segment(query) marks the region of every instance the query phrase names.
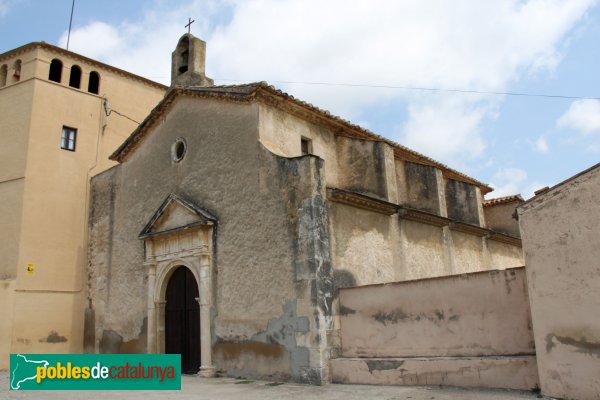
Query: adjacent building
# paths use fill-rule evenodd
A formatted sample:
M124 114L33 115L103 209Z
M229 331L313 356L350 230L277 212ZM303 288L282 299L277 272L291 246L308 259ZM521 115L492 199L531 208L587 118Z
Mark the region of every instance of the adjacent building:
M544 191L539 191L536 196L519 206L518 213L523 242L541 389L544 395L560 398L595 399L600 397L600 320L597 315L600 308L600 248L599 244L600 230L600 163Z
M159 84L119 69L45 43L41 42L26 45L0 55L0 368L8 368L8 353L82 352L86 284L85 267L87 258L86 227L90 178L115 164L107 158L162 98L167 88Z

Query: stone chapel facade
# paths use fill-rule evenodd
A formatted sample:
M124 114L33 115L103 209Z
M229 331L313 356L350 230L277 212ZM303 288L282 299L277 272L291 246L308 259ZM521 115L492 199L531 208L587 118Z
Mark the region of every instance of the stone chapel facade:
M204 71L205 43L186 33L173 53L172 86L160 103L110 158L120 164L94 177L91 184L88 260L88 304L85 321L85 349L90 352L181 352L183 370L211 376L218 372L231 376L266 377L318 384L330 381L329 360L340 355L338 289L523 266L520 239L506 230L494 230L495 224L511 224L503 221L487 224L486 217L495 204L483 205L483 195L492 190L487 185L284 93L263 82L242 85L214 86Z

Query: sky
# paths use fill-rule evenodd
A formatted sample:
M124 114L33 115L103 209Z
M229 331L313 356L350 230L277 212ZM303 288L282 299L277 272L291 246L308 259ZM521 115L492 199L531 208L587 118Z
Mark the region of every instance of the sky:
M171 55L189 17L195 20L190 32L207 42L206 74L220 84L266 81L280 89L483 181L496 189L487 198L521 193L526 199L543 186L552 186L600 161L600 0L221 0L75 0L69 50L169 85ZM33 41L43 41L66 48L72 0L0 0L0 54Z

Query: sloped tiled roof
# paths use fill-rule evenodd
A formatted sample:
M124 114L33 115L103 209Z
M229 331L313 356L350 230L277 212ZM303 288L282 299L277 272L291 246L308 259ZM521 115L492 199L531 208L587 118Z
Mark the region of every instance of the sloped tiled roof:
M145 135L147 130L163 115L178 96L189 96L199 98L213 98L236 102L242 102L261 101L272 106L282 109L301 118L331 126L336 135L369 140L381 141L390 145L393 149L396 158L439 168L447 178L465 182L481 187L482 195L491 192L492 188L485 184L424 155L374 133L306 102L300 100L264 82L256 82L247 84L214 86L208 87L173 88L169 90L163 99L152 111L140 125L110 157L110 159L121 162L125 160L128 153L133 150Z
M484 200L483 205L485 207L493 206L517 201L518 202L524 202L524 201L523 197L519 194L515 195L501 197Z

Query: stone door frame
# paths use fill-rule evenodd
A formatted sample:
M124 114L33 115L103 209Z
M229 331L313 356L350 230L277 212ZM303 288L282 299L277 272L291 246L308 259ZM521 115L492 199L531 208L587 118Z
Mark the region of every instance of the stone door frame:
M206 224L183 230L164 232L144 238L146 259L144 264L148 271L147 288L147 310L148 324L147 347L148 353L165 353L165 321L166 289L170 278L177 267L184 266L191 270L197 282L199 294L198 300L200 311L200 360L201 364L199 374L206 377L214 376L215 367L212 362L211 327L211 320L210 315L213 304L213 282L212 248L213 228L212 224Z

